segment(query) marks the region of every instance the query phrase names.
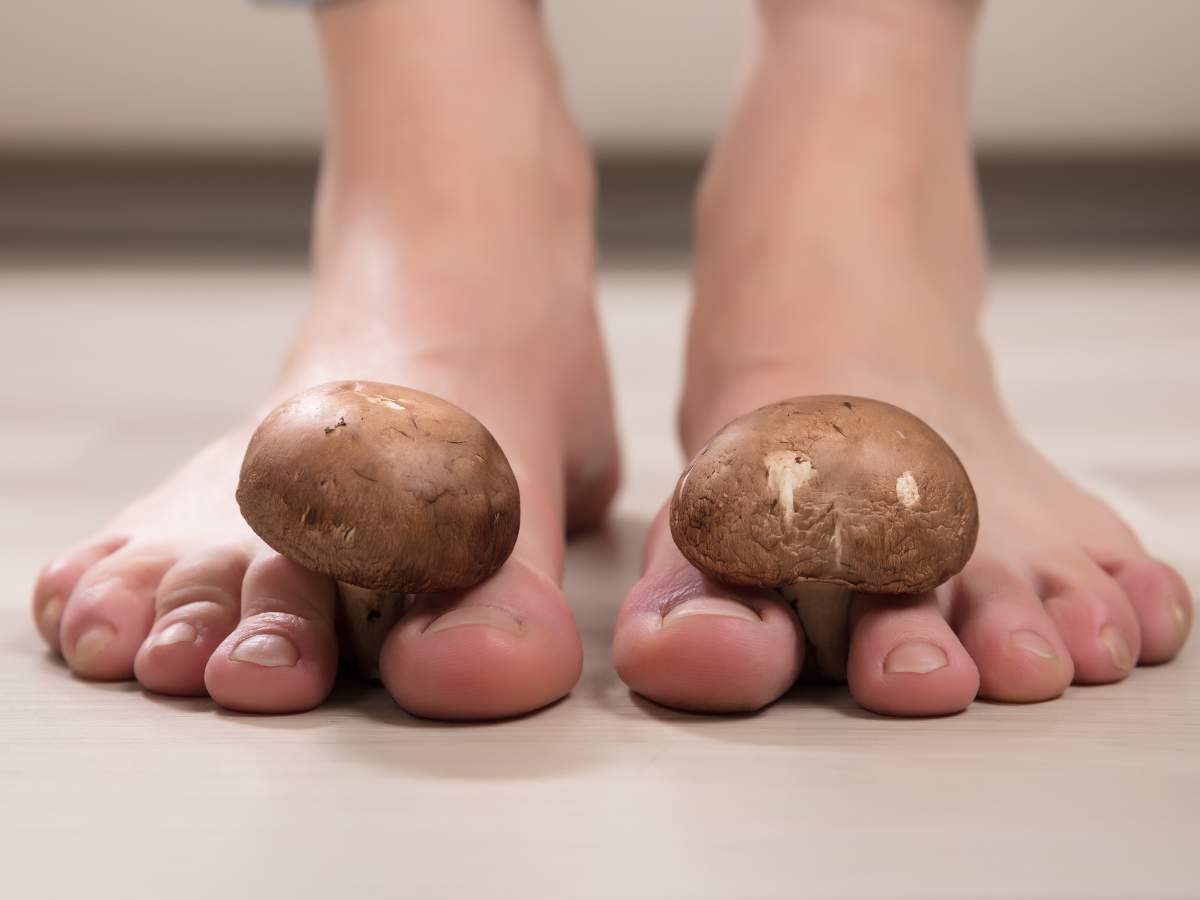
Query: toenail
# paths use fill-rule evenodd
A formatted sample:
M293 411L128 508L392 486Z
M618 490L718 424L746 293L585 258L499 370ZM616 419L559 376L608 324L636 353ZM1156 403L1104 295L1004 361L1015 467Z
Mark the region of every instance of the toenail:
M925 642L911 642L899 646L889 653L884 662L884 672L888 674L910 673L915 674L926 674L948 665L948 659L941 647Z
M1171 605L1172 611L1181 631L1186 631L1188 626L1189 610L1187 603L1183 597L1179 595L1172 596Z
M450 630L459 627L483 625L497 628L514 633L520 633L522 629L520 621L507 610L501 607L490 605L477 605L456 608L445 613L434 620L424 629L424 633L433 633Z
M230 660L249 663L265 667L293 667L299 659L299 652L293 643L286 637L276 634L256 634L246 638L238 644L230 654Z
M84 667L101 655L113 641L116 635L114 628L106 623L98 623L85 630L76 642L71 659L73 667Z
M40 623L46 632L52 634L57 633L65 604L65 598L60 595L53 595L45 604L40 614Z
M1134 663L1133 654L1126 639L1119 629L1112 625L1107 625L1099 632L1099 638L1107 647L1114 666L1123 671L1132 670Z
M1011 633L1010 640L1014 647L1028 652L1044 659L1057 659L1057 654L1052 645L1043 637L1035 632L1027 630L1019 630Z
M760 618L754 610L742 603L724 598L705 596L697 596L672 607L662 619L662 626L666 627L691 616L717 616L755 622L761 622Z
M162 646L180 643L191 643L196 639L197 633L195 628L188 622L180 621L172 624L159 633L153 642L153 646Z

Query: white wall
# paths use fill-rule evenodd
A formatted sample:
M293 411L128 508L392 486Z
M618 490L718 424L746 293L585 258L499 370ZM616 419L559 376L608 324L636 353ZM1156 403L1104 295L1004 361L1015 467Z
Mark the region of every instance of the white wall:
M236 0L0 0L0 152L49 150L244 151L310 150L320 134L320 80L307 16L294 10L257 8ZM1195 0L994 0L986 18L979 54L975 115L977 138L986 149L999 151L1084 150L1092 152L1200 150L1200 3ZM695 150L709 141L728 101L741 40L744 3L733 0L549 0L550 23L562 52L570 93L587 132L604 149L626 152Z

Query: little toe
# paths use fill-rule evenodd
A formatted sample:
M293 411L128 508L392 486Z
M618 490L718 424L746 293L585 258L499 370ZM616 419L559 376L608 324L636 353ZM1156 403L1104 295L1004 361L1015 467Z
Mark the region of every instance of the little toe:
M149 635L138 650L134 666L137 679L146 689L160 693L184 696L200 696L206 694L204 679L206 663L211 655L238 623L242 583L249 563L249 554L240 547L225 547L206 550L177 562L163 577L156 595L156 620Z
M900 597L856 594L850 609L851 635L847 674L850 691L863 708L882 714L902 716L926 716L951 714L965 709L978 693L980 678L977 667L940 612L935 595L929 594Z
M255 559L247 568L241 589L241 621L209 657L204 674L205 687L214 700L227 708L247 712L280 713L305 711L318 705L330 694L336 675L338 651L335 628L336 585L331 579L307 570L277 554L269 553Z
M1100 684L1118 681L1126 677L1136 664L1141 650L1141 631L1133 608L1119 584L1091 560L1082 556L1048 563L1038 570L1043 603L1072 657L1075 672L1074 681L1083 684Z
M1139 555L1131 558L1106 558L1097 560L1122 589L1136 616L1141 634L1141 652L1137 662L1144 664L1163 663L1175 657L1186 642L1193 621L1193 603L1186 583L1176 570L1164 563L1146 556Z
M697 712L729 713L758 710L777 699L796 681L804 660L804 637L800 622L788 604L775 592L731 588L709 580L680 557L671 564L653 569L636 584L618 612L612 655L618 675L635 692L662 705Z
M1008 702L1038 702L1059 696L1071 682L1074 671L1070 655L1032 584L1000 564L984 560L974 560L955 582L951 619L959 638L979 669L981 697Z
M62 651L71 669L79 676L94 680L122 680L132 678L134 659L153 622L155 593L162 576L176 561L177 555L170 549L127 545L93 565L80 577L65 606L60 629Z
M582 665L582 649L576 626L561 589L548 577L514 556L493 576L469 590L449 594L420 596L384 641L379 660L382 682L399 705L417 716L448 720L480 720L502 718L533 711L566 696L578 681Z
M127 539L114 537L86 543L63 554L46 565L40 572L35 585L32 608L35 623L39 632L51 649L57 652L61 650L60 631L62 617L67 601L79 580L88 569L117 550L126 543Z

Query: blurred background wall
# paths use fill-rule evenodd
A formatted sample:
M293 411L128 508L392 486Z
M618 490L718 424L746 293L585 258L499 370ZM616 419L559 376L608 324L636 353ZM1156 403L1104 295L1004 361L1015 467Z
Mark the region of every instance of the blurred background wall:
M309 16L287 6L260 6L237 0L0 0L0 252L53 244L146 246L204 244L238 252L274 245L292 254L304 250L323 114L320 64ZM991 0L977 50L973 119L988 226L997 249L1103 242L1200 245L1200 0ZM573 107L600 156L599 232L604 249L625 252L687 252L690 200L704 152L721 126L736 87L748 0L544 0Z
M319 66L307 17L291 9L254 7L238 0L4 0L0 7L0 155L60 154L303 154L315 150L322 127ZM978 145L988 154L1181 155L1200 151L1200 3L1195 0L995 0L988 9L980 43L974 117ZM549 18L563 58L568 87L585 129L604 155L697 156L716 131L732 93L746 5L735 0L547 0Z

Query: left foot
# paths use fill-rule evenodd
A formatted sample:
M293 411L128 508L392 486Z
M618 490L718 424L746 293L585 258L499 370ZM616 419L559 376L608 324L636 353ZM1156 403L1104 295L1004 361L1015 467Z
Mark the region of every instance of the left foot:
M1137 665L1164 662L1180 651L1190 628L1193 604L1177 572L1151 557L1117 515L1061 474L1021 438L1002 408L977 330L986 270L961 114L962 72L971 23L969 4L931 4L929 15L897 18L840 2L833 4L763 4L763 47L736 121L709 169L698 215L699 260L681 433L689 458L727 421L768 403L802 394L849 393L886 400L917 414L943 435L961 458L977 490L982 522L976 552L963 572L932 595L914 599L858 595L852 605L848 684L858 703L876 712L899 715L942 715L964 709L975 697L1031 703L1057 697L1071 683L1119 682ZM666 705L701 711L753 710L773 701L793 685L803 666L805 638L794 611L775 593L726 588L706 580L681 557L660 514L648 539L644 574L623 605L615 634L614 659L620 675L636 692ZM916 116L911 144L898 140Z

